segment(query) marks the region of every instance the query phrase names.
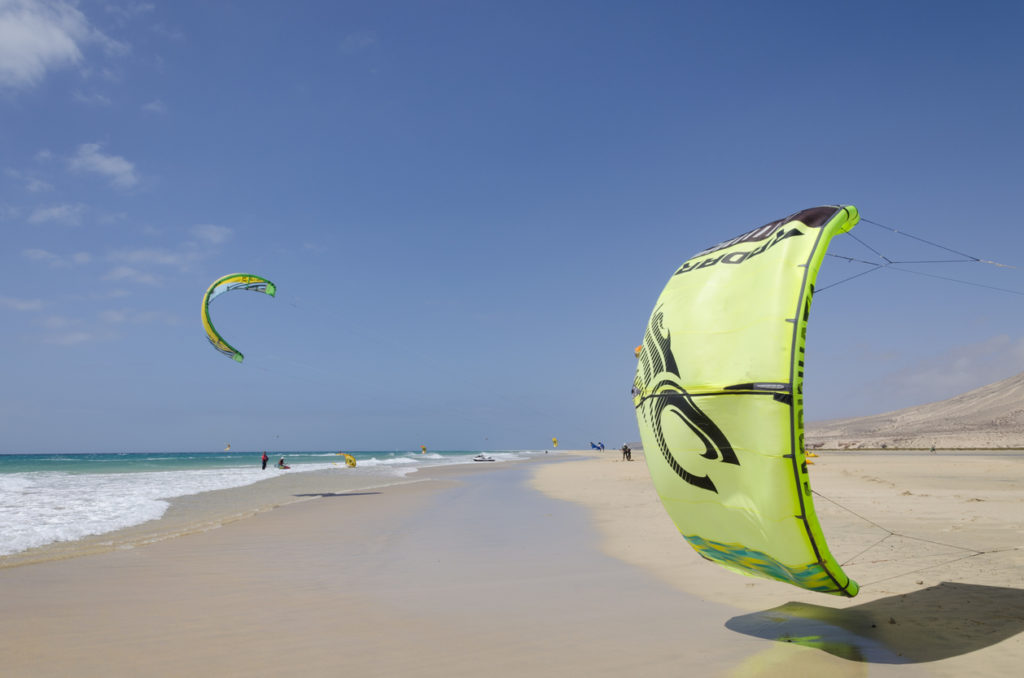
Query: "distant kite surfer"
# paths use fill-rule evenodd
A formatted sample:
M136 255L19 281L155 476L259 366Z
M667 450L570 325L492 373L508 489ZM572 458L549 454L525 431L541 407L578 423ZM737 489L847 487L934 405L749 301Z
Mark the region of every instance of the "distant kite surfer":
M264 451L261 458L262 464L262 469L265 470L268 462L269 458L266 452Z

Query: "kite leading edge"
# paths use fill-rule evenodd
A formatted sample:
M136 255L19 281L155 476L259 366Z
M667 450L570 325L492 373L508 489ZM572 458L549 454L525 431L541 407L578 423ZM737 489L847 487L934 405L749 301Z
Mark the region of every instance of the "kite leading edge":
M854 206L827 206L807 209L704 250L680 265L657 300L640 349L633 395L645 456L659 497L681 534L701 556L738 573L783 581L805 589L851 597L859 590L829 552L813 505L804 449L803 378L807 322L815 281L831 238L855 227L860 217Z

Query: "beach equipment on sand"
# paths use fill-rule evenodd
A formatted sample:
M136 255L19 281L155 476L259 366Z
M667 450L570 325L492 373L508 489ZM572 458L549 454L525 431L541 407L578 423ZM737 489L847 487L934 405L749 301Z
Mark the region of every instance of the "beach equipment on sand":
M235 290L246 290L264 293L271 297L276 295L276 286L271 281L259 276L248 274L231 274L222 277L213 282L205 293L202 304L202 322L209 341L216 350L240 363L244 360L243 354L229 344L216 330L210 317L209 306L212 300L223 293Z
M851 597L858 593L858 584L848 577L828 550L813 504L803 442L803 371L807 321L816 278L831 238L852 229L860 219L854 206L826 206L806 209L699 252L676 270L655 304L640 351L633 394L645 455L658 495L681 534L701 556L739 573L783 581L810 590Z

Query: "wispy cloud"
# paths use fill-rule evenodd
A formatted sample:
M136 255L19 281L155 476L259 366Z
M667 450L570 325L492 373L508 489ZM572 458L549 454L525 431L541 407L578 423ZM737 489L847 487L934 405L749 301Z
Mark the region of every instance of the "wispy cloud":
M180 318L173 314L162 311L139 311L128 309L111 309L103 311L99 314L100 320L110 325L131 324L153 324L176 325L180 323Z
M69 165L72 170L97 173L108 178L115 187L122 188L131 188L137 184L138 180L133 163L120 156L103 154L100 143L87 143L79 146L77 152L69 161Z
M61 257L53 253L40 249L26 249L22 251L23 257L32 261L41 262L53 265L60 265Z
M11 168L5 168L3 173L7 176L15 180L24 182L27 190L31 192L38 193L53 190L53 186L47 182L42 180L28 172L18 170Z
M93 340L95 338L93 334L83 331L74 331L67 333L49 336L43 338L44 343L63 346L71 346Z
M57 330L66 328L75 324L75 321L63 316L56 315L52 315L43 319L41 323L46 329Z
M109 98L101 94L97 93L86 94L80 91L77 91L73 93L73 98L76 102L91 106L110 106L112 102Z
M92 256L87 252L78 252L68 256L59 255L46 250L33 248L22 250L22 256L29 260L44 263L54 267L66 267L74 264L78 265L87 264L92 261Z
M155 9L155 4L151 2L132 2L107 3L105 7L106 12L113 17L118 23L122 25L139 16L153 12Z
M64 204L47 207L36 208L29 217L28 221L35 224L51 222L62 223L68 225L76 225L80 224L82 216L86 209L86 206L81 204Z
M924 359L909 367L893 373L874 387L875 394L884 393L886 399L894 403L903 402L923 403L945 399L967 391L1011 376L1024 370L1024 338L1013 339L1006 335L997 335L982 341L956 347L939 355Z
M127 311L119 310L107 310L100 313L99 316L103 322L111 324L121 324L127 321L128 316Z
M359 31L348 34L344 37L340 44L341 51L347 54L351 54L369 49L377 43L377 35L372 31Z
M38 178L31 177L27 179L26 188L31 192L39 193L40 192L47 192L53 190L53 185Z
M194 236L208 244L217 245L224 243L231 237L233 230L228 227L211 224L200 224L192 227L191 231Z
M108 281L125 281L151 285L159 285L160 283L158 278L150 273L128 266L118 266L113 269L102 278Z
M122 57L130 52L129 46L108 36L93 26L79 9L75 0L0 0L0 88L25 89L39 84L50 71L82 64L84 60L82 49L86 44L98 44L109 57Z
M0 296L0 308L19 311L37 311L43 308L43 302L39 299L24 299L2 296Z
M98 224L105 224L107 225L120 223L125 221L128 216L126 212L104 212L96 215L95 219Z
M191 264L202 258L201 253L193 251L178 252L160 249L140 248L141 249L119 250L113 251L107 256L108 260L119 263L141 266L149 266L156 265L176 267L183 270L187 269Z
M149 102L142 105L142 110L153 113L162 114L167 113L167 107L161 100L157 99Z
M181 41L186 39L185 33L180 29L166 25L162 23L157 23L151 26L151 29L154 33L167 39L175 41Z
M90 299L101 300L118 299L132 296L132 293L124 289L117 288L109 290L94 292L90 295Z
M212 255L214 250L198 247L195 241L185 242L181 248L174 250L158 248L140 248L112 250L105 256L105 260L117 265L102 278L109 281L121 281L155 285L161 285L167 269L171 269L170 276L174 271L183 272L189 271L194 264ZM225 227L207 225L191 229L198 239L211 243L221 243L229 237L231 230Z
M75 64L82 60L82 53L78 44L88 39L92 31L84 15L70 3L58 1L46 2L39 0L3 0L0 4L0 86L23 88L33 86L42 80L48 70Z

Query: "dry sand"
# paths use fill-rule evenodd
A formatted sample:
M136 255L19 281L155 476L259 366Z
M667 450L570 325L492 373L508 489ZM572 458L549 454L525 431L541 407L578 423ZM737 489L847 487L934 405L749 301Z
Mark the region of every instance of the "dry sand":
M832 550L862 587L860 597L845 600L733 574L700 559L678 535L654 494L641 452L628 464L611 452L508 465L434 470L426 481L368 491L335 492L325 485L320 498L278 507L215 529L121 550L0 569L0 676L338 676L663 676L695 674L713 676L1014 676L1024 662L1024 457L1018 455L822 453L813 468L816 502Z
M634 463L621 462L614 456L540 468L532 484L549 495L580 503L593 510L608 553L650 571L677 590L734 608L729 619L708 620L742 634L770 641L758 653L739 661L726 675L781 675L810 675L810 670L826 670L832 675L1016 676L1024 662L1024 477L1024 455L1017 453L919 453L881 452L822 452L811 467L816 506L832 553L862 588L856 599L844 599L804 591L785 584L737 575L703 560L681 538L656 496L641 452L634 452Z

